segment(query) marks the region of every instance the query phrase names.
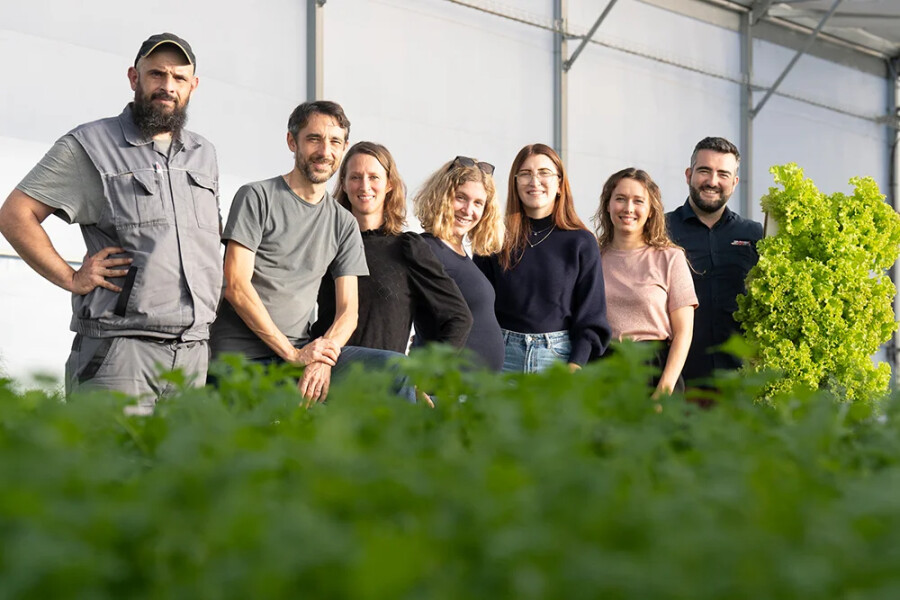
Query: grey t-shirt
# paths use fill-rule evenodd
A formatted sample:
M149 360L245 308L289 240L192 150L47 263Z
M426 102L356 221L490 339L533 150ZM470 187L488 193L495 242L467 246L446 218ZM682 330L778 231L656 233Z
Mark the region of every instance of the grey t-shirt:
M314 320L316 300L321 279L327 270L332 277L368 275L362 239L355 218L327 193L318 204L310 204L295 194L281 176L242 186L235 196L222 238L236 242L255 252L252 283L277 327L298 347L309 341L309 327ZM214 356L224 352L242 353L249 358L261 358L274 355L273 351L252 332L225 299L221 301L217 319L211 329L211 345Z
M55 214L69 223L94 224L99 221L99 217L106 204L101 176L83 148L72 135L65 135L56 142L41 160L25 177L16 188L35 199L56 209Z

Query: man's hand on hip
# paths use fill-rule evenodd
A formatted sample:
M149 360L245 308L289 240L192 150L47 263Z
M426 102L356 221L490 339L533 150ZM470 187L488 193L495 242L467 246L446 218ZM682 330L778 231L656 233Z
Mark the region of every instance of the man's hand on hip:
M70 292L80 295L85 295L97 287L102 287L115 292L122 292L121 288L110 282L107 278L122 277L127 275L128 270L113 268L131 264L133 259L129 258L108 258L112 254L118 254L126 251L120 247L107 247L92 255L86 254L81 267L73 273Z

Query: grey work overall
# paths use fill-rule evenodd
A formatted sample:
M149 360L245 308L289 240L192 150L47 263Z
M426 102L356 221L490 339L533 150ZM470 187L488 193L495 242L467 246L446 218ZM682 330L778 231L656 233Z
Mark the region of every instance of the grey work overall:
M157 381L158 371L180 367L201 386L207 371L209 326L214 319L223 281L220 247L220 219L218 199L218 173L214 148L206 139L186 130L172 140L169 156L157 150L152 140L145 137L133 122L130 104L119 116L81 125L70 133L81 144L101 176L106 204L97 224L81 226L89 255L109 246L120 246L126 250L123 256L133 258L126 277L110 280L123 289L119 294L99 286L86 295L74 295L71 329L77 333L66 368L67 392L85 385L126 392L153 401L166 391L166 383Z

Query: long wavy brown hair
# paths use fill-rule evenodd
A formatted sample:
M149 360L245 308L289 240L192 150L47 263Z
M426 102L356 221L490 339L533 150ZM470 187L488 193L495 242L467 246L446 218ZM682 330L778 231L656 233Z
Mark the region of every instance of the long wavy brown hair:
M485 187L486 201L481 219L467 234L474 253L478 255L489 255L500 251L503 238L503 227L493 178L476 166L466 166L455 164L455 160L444 164L432 174L414 198L413 203L415 214L424 230L442 240L451 240L454 220L453 204L458 188L468 182L479 182Z
M352 212L352 206L347 195L344 182L350 160L354 155L363 154L374 157L385 170L388 184L391 189L386 193L383 210L384 223L381 230L390 235L399 235L404 230L406 223L406 188L399 174L395 161L387 148L380 144L366 141L362 141L353 145L347 152L340 167L337 181L333 191L333 195L340 205Z
M554 164L560 178L559 193L554 205L552 216L556 228L562 230L573 230L582 229L590 231L578 216L575 210L570 184L560 157L552 148L544 144L537 143L524 146L516 156L512 164L509 175L505 222L506 232L499 259L500 264L504 270L512 269L517 265L525 250L528 236L531 232L531 226L518 193L516 176L523 162L530 156L540 154L547 156Z
M615 233L609 212L609 206L614 192L619 183L625 179L633 179L642 185L646 191L649 199L649 214L643 230L643 239L647 245L659 248L680 248L668 236L660 190L648 173L640 169L630 167L619 171L610 176L605 183L602 190L598 209L592 220L595 224L597 237L601 252L605 250L611 246Z

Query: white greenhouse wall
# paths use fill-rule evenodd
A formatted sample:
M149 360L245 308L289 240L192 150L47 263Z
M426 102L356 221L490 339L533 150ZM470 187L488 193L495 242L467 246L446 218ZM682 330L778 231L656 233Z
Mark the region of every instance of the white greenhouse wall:
M552 112L553 50L551 33L441 0L343 0L326 5L325 96L342 103L352 123L351 141L367 140L382 143L391 150L412 196L433 170L458 155L477 157L495 165L498 195L505 202L509 165L522 145L539 141L552 144ZM541 6L552 7L549 1L529 0L518 7L538 16ZM376 31L378 44L367 43Z
M852 189L847 182L854 176L872 176L885 194L888 190L888 132L886 126L786 98L773 96L754 120L754 146L753 189L756 200L766 194L773 181L768 169L773 165L794 162L804 168L805 175L811 178L823 193L846 192ZM787 94L800 95L859 114L881 116L887 113L888 80L807 55L801 58L780 89ZM755 81L762 85L771 85L794 55L793 51L766 42L756 41L754 45ZM756 201L753 216L761 221L761 209ZM755 92L753 101L758 102L764 94Z
M737 143L740 129L739 86L727 81L614 49L591 44L586 47L569 72L569 161L580 214L586 218L596 211L603 184L608 176L622 168L634 166L646 170L660 187L665 205L669 210L683 203L687 192L684 174L694 145L702 138L712 135L725 137ZM646 54L663 57L713 73L740 73L738 33L634 1L620 1L612 10L595 37ZM569 3L571 26L584 30L590 27L600 13L596 2L582 0Z
M142 39L168 29L190 40L197 55L201 84L192 101L189 127L213 141L219 152L223 217L239 184L289 171L292 159L284 143L285 120L294 106L306 98L306 0L283 0L227 5L209 0L168 0L128 10L113 0L91 0L76 5L60 0L0 4L0 58L10 83L0 96L0 200L8 193L58 137L79 123L118 113L131 96L125 74ZM552 143L553 36L549 31L442 0L332 0L324 6L324 97L342 102L352 123L351 141L370 140L384 143L395 155L411 196L432 170L460 153L495 163L499 196L504 200L509 166L520 146L533 142ZM682 203L687 193L683 175L694 143L708 135L720 135L740 144L739 33L632 0L619 0L594 38L608 45L589 44L568 73L568 165L579 215L589 223L606 176L625 166L643 167L658 181L669 210ZM778 96L772 98L754 123L753 171L740 176L754 185L753 217L760 218L758 200L770 185L769 165L791 161L801 164L823 191L846 191L850 176L871 175L887 189L888 135L883 126ZM70 342L68 295L40 278L17 258L0 258L0 371L19 378L35 370L61 375ZM882 79L809 56L801 58L781 89L866 114L884 115L888 84ZM769 85L792 57L794 51L756 40L754 47L754 83ZM84 252L79 230L51 217L50 235L65 258L78 261ZM482 3L547 23L552 20L552 0L506 0ZM586 32L606 4L595 0L568 0L569 29ZM0 253L12 253L5 240L0 240ZM738 210L737 192L730 206ZM692 66L693 71L666 62Z

